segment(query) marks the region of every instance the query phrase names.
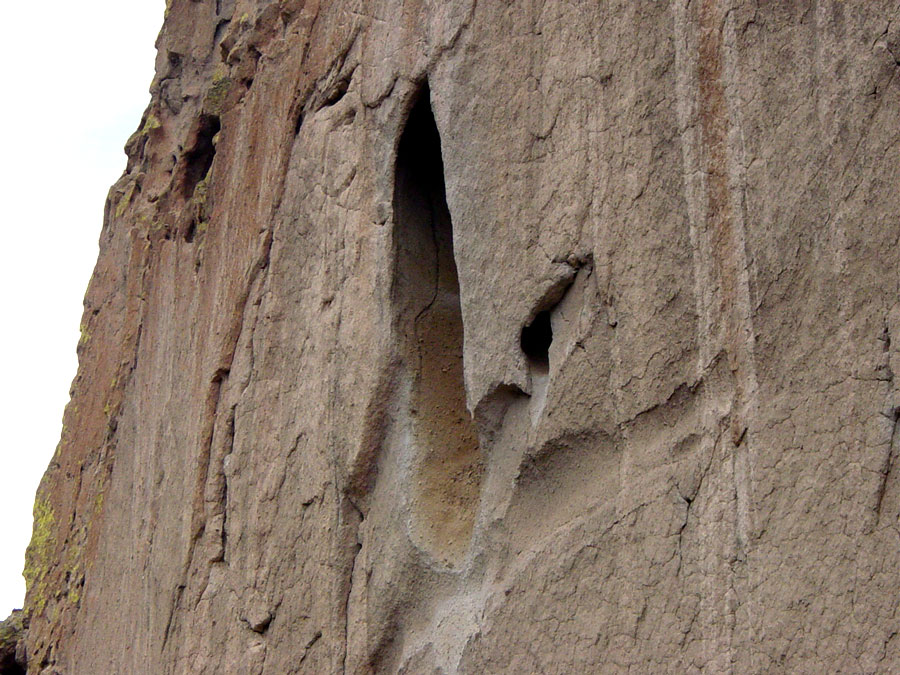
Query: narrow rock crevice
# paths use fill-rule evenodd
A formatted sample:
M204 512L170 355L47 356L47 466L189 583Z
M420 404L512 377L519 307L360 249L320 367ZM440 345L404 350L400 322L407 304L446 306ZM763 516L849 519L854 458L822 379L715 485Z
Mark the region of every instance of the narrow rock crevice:
M894 408L892 415L892 431L889 443L883 464L880 471L881 477L876 490L874 510L876 527L881 522L882 512L885 496L888 488L888 484L893 471L895 458L897 453L897 446L900 441L900 408Z
M349 496L344 496L344 507L349 506L349 510L345 508L343 512L352 514L354 523L349 529L352 534L353 550L345 582L346 586L344 593L343 610L344 633L342 643L342 654L341 658L342 672L348 672L348 663L351 626L351 620L354 577L359 561L359 557L363 547L359 540L360 529L365 518L364 514ZM308 644L302 658L305 659L309 649L319 637L315 638ZM321 633L317 633L320 638Z

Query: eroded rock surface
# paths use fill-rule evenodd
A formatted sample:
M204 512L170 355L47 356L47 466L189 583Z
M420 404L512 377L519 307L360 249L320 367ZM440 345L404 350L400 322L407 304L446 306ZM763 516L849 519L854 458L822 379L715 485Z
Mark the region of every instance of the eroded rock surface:
M29 669L47 673L889 672L900 668L900 484L897 473L900 347L900 5L896 0L579 2L171 0L161 37L151 105L127 146L128 168L109 195L99 260L86 297L79 367L59 449L39 490L27 563Z

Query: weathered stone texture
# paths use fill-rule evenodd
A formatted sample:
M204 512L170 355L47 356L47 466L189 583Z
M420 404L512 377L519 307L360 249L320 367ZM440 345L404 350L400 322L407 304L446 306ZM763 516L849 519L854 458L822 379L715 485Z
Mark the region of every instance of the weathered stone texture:
M98 265L87 293L80 362L59 450L38 492L34 540L28 554L29 670L48 673L611 672L889 672L900 669L900 484L897 477L900 351L900 6L897 0L445 1L171 0L161 37L152 102L128 147L128 169L109 194Z

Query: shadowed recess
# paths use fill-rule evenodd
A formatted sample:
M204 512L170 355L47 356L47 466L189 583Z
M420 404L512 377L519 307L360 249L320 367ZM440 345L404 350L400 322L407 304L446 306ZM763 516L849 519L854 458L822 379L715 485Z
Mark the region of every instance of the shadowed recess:
M215 154L214 138L221 128L219 117L214 115L203 115L198 123L195 141L190 149L185 153L184 160L184 169L181 194L186 198L191 198L197 186L209 173Z
M467 407L463 375L463 329L456 264L454 258L452 222L446 200L439 133L429 103L429 92L426 85L418 97L401 138L397 158L394 199L396 256L393 297L407 375L412 383L409 405L413 475L412 504L412 536L415 544L447 566L458 564L468 548L479 498L482 464L476 431Z
M542 372L549 371L549 350L553 337L550 311L541 311L531 323L522 329L520 340L521 348L533 369Z

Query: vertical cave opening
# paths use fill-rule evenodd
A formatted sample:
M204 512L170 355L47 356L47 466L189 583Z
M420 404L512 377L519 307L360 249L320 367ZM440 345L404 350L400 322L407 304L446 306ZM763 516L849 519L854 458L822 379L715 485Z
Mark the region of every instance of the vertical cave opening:
M215 147L214 138L221 128L219 116L203 114L196 124L195 140L185 154L181 190L182 196L187 199L191 198L197 186L208 174L215 156Z
M463 364L463 326L460 303L460 292L454 253L452 222L446 198L440 137L430 105L430 93L426 84L417 98L399 142L394 186L395 262L392 293L397 328L410 389L408 419L413 472L411 498L411 534L415 544L449 567L458 564L468 550L480 495L483 467L476 429L466 406Z
M183 223L178 227L187 243L192 243L199 225L208 219L209 206L207 202L208 179L215 155L215 139L221 128L219 116L203 114L196 120L190 148L183 155L181 173L181 194L188 203Z
M527 358L530 366L537 374L545 374L549 372L549 350L553 337L550 311L546 310L538 313L531 323L525 326L522 330L520 338L520 346Z

